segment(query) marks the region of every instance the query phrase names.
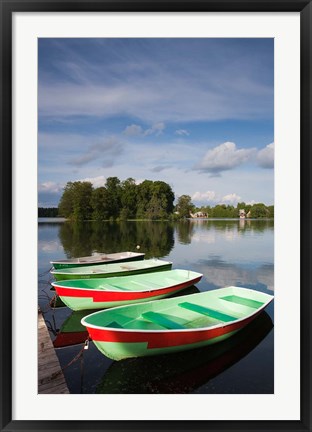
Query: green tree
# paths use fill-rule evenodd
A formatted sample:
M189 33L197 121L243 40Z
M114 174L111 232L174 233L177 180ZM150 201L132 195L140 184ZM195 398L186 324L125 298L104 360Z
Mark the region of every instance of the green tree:
M274 218L274 206L272 205L267 207L269 213L268 217L273 218Z
M152 187L152 196L156 196L160 201L161 208L163 212L164 212L166 216L173 212L174 205L174 201L175 197L171 187L170 186L170 185L162 181L154 181Z
M73 189L73 183L71 182L67 182L66 186L64 187L62 196L60 200L58 208L60 216L64 216L62 217L68 218L72 217L73 211L74 200Z
M64 191L59 204L59 215L76 220L84 220L92 218L92 212L91 197L93 190L92 184L89 182L82 182L79 181L75 182L68 182L65 187Z
M58 215L58 208L51 207L49 208L39 207L38 210L38 217L57 217Z
M92 217L92 209L91 200L93 189L91 182L74 182L73 185L73 219L81 221L91 219Z
M155 194L154 194L148 204L146 211L146 215L149 219L154 220L159 219L163 219L167 217L167 214L164 208L163 203L161 197Z
M250 212L251 210L251 217L254 218L265 218L269 217L269 211L265 205L266 204L261 203L257 203L252 206Z
M145 180L137 186L137 216L138 218L142 218L146 217L146 210L151 199L152 195L152 188L153 182L149 180Z
M182 218L187 218L190 216L190 212L192 212L194 208L194 206L192 202L191 201L191 197L188 195L181 195L178 199L177 206L176 204L176 209L179 213L179 216Z
M129 178L121 183L121 206L122 208L120 214L120 218L124 220L130 218L135 217L137 210L137 186L133 178Z
M108 205L107 195L107 191L105 187L101 187L94 189L92 193L91 202L93 210L93 219L98 220L105 220L109 218L110 217Z
M118 216L120 212L121 208L121 184L120 180L116 177L108 177L106 181L105 187L107 192L106 196L106 200L109 214L111 218L116 219Z
M228 217L228 215L227 206L224 204L217 204L213 209L212 214L213 212L213 217L220 218Z

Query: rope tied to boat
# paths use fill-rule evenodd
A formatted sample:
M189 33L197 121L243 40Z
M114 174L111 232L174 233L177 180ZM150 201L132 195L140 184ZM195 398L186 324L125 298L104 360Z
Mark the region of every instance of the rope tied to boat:
M82 348L81 349L75 356L75 357L71 359L71 361L64 366L58 371L51 375L51 379L55 378L61 373L65 371L65 369L66 369L73 364L83 356L83 354L84 350L89 348L89 341L91 340L89 336L88 337L85 341Z
M40 277L41 277L49 273L53 268L53 267L52 265L49 269L38 275Z

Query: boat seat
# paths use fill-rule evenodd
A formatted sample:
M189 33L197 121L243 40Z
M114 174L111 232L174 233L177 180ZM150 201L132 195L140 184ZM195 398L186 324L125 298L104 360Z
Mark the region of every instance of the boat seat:
M114 328L123 328L123 326L122 326L115 321L114 321L112 322L111 322L105 325L105 327Z
M182 325L173 320L168 318L162 314L151 311L148 312L144 313L143 312L142 317L145 319L159 325L168 329L184 329L186 328Z
M262 302L247 298L234 295L228 295L230 296L221 297L221 299L227 301L245 306L246 306L257 309L263 305L264 303Z
M187 302L183 302L178 304L179 306L184 308L210 317L221 321L226 322L232 321L237 319L237 317L234 317L219 311L218 311L205 307L195 304Z
M120 290L125 291L129 291L129 289L125 287L120 286L113 284L111 284L107 286L115 288L119 291Z

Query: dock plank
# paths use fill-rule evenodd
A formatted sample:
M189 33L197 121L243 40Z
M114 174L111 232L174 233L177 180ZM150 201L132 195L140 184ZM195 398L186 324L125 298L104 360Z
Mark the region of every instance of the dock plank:
M69 394L69 392L64 375L62 370L47 328L41 312L39 312L38 317L38 394Z

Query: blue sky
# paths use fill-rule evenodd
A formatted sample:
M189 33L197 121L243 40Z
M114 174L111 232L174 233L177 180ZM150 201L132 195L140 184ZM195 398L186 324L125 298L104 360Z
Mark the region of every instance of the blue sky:
M121 181L131 176L139 183L145 179L165 181L170 184L176 195L189 194L196 205L236 204L240 200L248 203L263 202L269 205L274 203L274 39L145 39L79 39L39 38L38 105L38 206L57 206L63 187L69 181L88 180L96 187L104 185L106 177L117 176Z

